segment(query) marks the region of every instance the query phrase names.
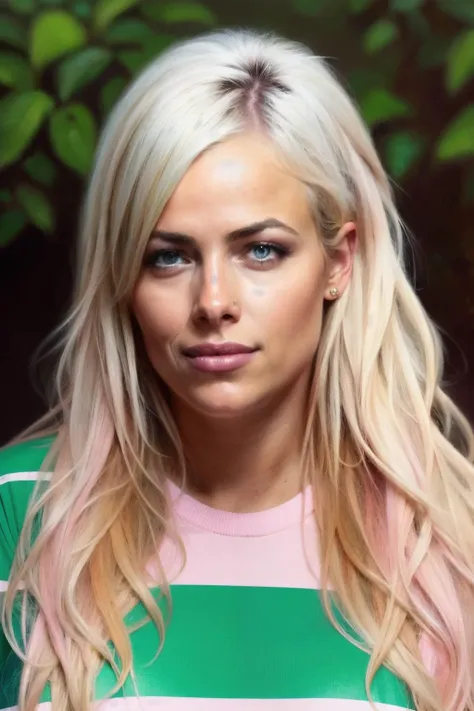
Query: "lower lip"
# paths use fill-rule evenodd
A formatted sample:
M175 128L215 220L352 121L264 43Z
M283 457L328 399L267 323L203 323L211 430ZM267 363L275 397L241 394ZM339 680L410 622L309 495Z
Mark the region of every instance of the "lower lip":
M254 352L239 353L228 355L207 356L187 357L189 362L193 368L205 372L226 372L235 370L244 366L252 359L255 354L255 350Z

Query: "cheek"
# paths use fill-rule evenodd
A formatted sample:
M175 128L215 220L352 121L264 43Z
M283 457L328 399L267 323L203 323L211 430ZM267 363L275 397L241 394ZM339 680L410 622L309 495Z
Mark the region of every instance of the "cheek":
M287 276L283 279L278 289L272 288L257 287L252 290L252 302L254 314L258 317L259 321L266 320L266 326L272 330L277 337L287 344L307 338L314 340L319 334L322 316L324 297L324 291L321 285L323 279L314 279L314 272L308 276L303 273L291 279Z
M158 347L172 341L182 329L186 319L186 312L180 300L174 296L163 294L156 288L156 284L145 281L138 284L135 290L132 303L132 308L147 347Z

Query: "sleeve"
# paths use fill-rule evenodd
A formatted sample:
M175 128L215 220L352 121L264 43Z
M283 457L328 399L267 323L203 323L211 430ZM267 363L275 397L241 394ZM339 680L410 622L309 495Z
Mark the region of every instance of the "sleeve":
M29 502L34 490L42 463L52 443L52 438L42 438L7 447L0 450L0 609L2 608L13 562L21 531L24 523ZM7 658L12 650L6 638L2 627L0 617L0 679Z

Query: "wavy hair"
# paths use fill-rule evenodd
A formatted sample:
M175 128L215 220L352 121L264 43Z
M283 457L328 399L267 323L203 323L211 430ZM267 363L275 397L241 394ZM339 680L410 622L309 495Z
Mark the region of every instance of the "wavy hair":
M163 639L167 622L152 594L144 570L166 534L175 536L165 482L170 471L185 477L182 444L165 395L146 357L131 315L130 302L149 236L171 194L194 160L209 147L243 131L257 131L269 138L306 187L318 231L329 254L341 224L356 221L359 241L351 282L340 299L328 307L317 352L304 441L304 474L317 492L315 516L320 535L324 601L334 625L334 599L371 655L366 678L367 694L377 668L385 664L407 683L418 711L462 711L474 709L473 673L474 643L474 439L470 425L442 388L443 353L440 338L408 280L404 251L405 235L387 178L368 133L351 99L323 60L298 43L243 29L206 34L174 45L144 70L116 105L102 134L81 220L77 281L72 308L59 333L61 350L56 377L56 403L38 427L60 431L45 466L53 474L30 508L18 550L5 603L4 622L9 639L24 662L19 703L21 711L33 711L47 680L51 682L53 711L87 711L92 700L94 676L104 660L116 669L118 688L133 671L130 641L123 619L125 611L141 600ZM22 640L15 638L12 619L19 595L22 612ZM156 580L164 596L170 597L163 569ZM42 526L32 540L39 512Z

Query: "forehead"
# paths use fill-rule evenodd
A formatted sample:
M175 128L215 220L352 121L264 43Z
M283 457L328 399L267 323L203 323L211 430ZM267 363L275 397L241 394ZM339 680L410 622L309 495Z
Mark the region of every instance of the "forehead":
M248 223L272 217L291 223L297 229L302 228L311 218L306 187L290 173L271 144L264 137L255 135L241 135L212 147L198 157L185 174L167 204L158 222L158 226L163 229L193 230L199 236L200 227L231 231Z

